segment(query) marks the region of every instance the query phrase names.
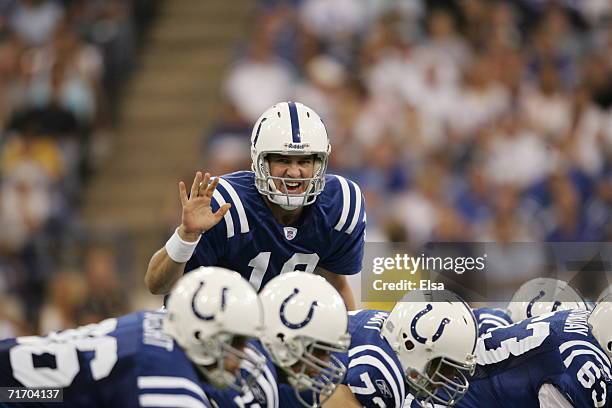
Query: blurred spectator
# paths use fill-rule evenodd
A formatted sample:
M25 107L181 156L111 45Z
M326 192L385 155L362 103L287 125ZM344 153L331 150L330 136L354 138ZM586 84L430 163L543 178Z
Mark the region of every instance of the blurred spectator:
M45 333L72 328L79 326L79 312L84 300L88 296L86 284L81 275L73 271L62 271L55 275L49 285L48 301L43 307L41 311L39 333Z
M229 100L238 110L244 119L250 123L255 123L258 117L268 108L277 102L289 99L293 91L293 72L287 62L281 60L274 55L273 50L271 33L272 27L266 24L267 20L263 20L261 25L254 32L245 57L232 67L224 86L226 95Z
M63 17L64 11L54 0L20 0L17 4L10 18L10 26L21 39L27 44L31 46L39 46L43 44L48 40Z
M107 317L118 316L127 312L128 308L127 296L123 282L119 278L115 256L109 249L98 247L93 247L86 254L84 269L85 273L85 281L89 289L87 298L85 298L81 309L80 324L87 324L97 322Z

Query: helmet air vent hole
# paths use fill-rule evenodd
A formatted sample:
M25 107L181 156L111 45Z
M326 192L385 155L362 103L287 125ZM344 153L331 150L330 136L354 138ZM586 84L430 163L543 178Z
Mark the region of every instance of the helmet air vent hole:
M310 112L307 111L306 113L308 118L310 118Z
M609 341L607 345L608 351L612 351L612 341Z
M410 350L414 349L414 343L410 340L408 340L404 342L404 347L405 345L406 350L410 351Z
M406 333L402 333L402 335L403 339L409 338L408 337Z
M277 114L279 118L281 118L281 114L279 110L277 113Z
M194 334L194 338L198 340L200 340L200 338L201 332L199 331L195 331Z

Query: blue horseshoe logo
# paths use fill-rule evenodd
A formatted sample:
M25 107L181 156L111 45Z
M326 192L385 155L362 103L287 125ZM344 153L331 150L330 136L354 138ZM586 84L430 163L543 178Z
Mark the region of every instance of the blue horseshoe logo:
M432 305L428 304L425 308L416 314L411 323L411 333L414 339L420 343L424 344L427 342L427 338L419 335L416 330L416 326L418 322L418 320L433 309ZM437 329L432 338L432 343L438 340L442 334L446 325L450 323L450 319L444 318L441 322Z
M195 301L200 291L204 286L205 281L201 281L199 288L195 292L192 298L191 305L194 315L200 319L207 321L213 320L216 314L206 315L202 314L196 309L195 305ZM221 293L221 304L220 308L222 312L225 308L226 300L226 293L228 289L227 287L223 287Z
M315 308L318 305L316 300L312 302L307 315L304 320L298 323L293 323L287 320L285 316L285 309L289 301L295 296L299 293L299 289L295 288L292 294L290 295L282 302L280 310L280 316L282 323L286 326L291 329L299 329L307 325L311 320L313 316Z
M527 307L526 314L527 314L527 318L531 318L532 316L532 309L535 303L540 299L545 296L545 292L544 291L540 291L538 295L533 299L530 301ZM553 312L555 309L553 305L553 307Z

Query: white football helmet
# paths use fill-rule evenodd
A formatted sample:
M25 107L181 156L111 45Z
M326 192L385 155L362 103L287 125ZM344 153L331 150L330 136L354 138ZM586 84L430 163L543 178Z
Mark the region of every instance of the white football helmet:
M593 335L612 361L612 295L610 295L600 300L597 305L591 313L588 320Z
M252 169L255 174L255 183L258 190L261 194L266 196L273 202L289 210L312 204L323 190L325 183L325 174L331 149L326 129L320 117L310 108L300 103L292 102L283 102L275 105L264 112L256 122L252 132L251 141L251 147ZM301 179L278 177L271 176L267 156L270 154L314 156L315 160L313 177ZM274 180L280 180L284 186L284 190L288 191L286 182L304 182L304 192L299 194L292 194L280 191L275 185Z
M383 325L382 334L397 355L402 365L405 378L416 401L422 407L432 406L436 403L445 406L452 406L465 394L469 385L467 376L473 374L476 363L475 348L478 336L478 326L471 309L461 298L449 291L411 291L401 301L396 304Z
M516 323L525 319L542 315L553 311L575 309L589 310L588 306L580 294L566 282L561 280L550 278L535 278L523 284L514 294L507 308L510 318Z
M600 294L597 299L597 303L602 302L604 298L607 298L612 296L612 285L606 287Z
M215 267L201 267L184 275L177 283L167 300L167 315L164 325L165 331L172 335L188 356L212 385L219 388L230 387L241 390L237 375L225 369L225 357L230 356L260 367L262 362L253 360L241 349L248 337L259 337L263 324L263 314L261 304L253 287L237 273L223 268Z
M261 339L276 365L283 370L301 403L306 406L313 406L300 396L301 391L312 391L313 401L320 404L332 394L335 388L343 379L347 368L331 352L347 352L350 341L350 336L347 331L348 325L347 311L343 299L333 287L323 277L303 272L291 272L277 276L266 285L260 295L263 306L266 330Z

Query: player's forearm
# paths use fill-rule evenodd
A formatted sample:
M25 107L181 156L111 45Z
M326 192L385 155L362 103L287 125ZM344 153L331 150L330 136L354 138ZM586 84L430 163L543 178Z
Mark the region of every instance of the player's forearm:
M145 283L150 292L157 295L164 295L170 292L174 284L184 273L185 263L178 263L172 260L168 255L167 250L163 247L153 255L149 263L145 277Z
M341 384L336 387L334 392L328 400L323 404L323 408L360 408L363 406L357 400L350 389L345 385Z
M356 306L354 296L351 288L349 284L345 275L341 275L333 273L324 269L320 267L315 268L315 273L321 275L336 289L343 299L345 303L347 310L355 310Z
M346 307L348 311L354 310L356 309L356 305L354 296L351 288L348 284L344 284L339 290L339 292L345 303Z

